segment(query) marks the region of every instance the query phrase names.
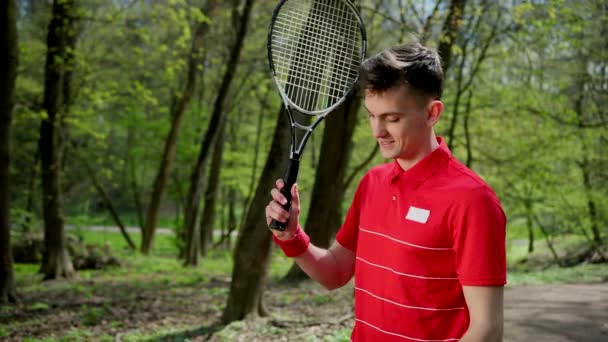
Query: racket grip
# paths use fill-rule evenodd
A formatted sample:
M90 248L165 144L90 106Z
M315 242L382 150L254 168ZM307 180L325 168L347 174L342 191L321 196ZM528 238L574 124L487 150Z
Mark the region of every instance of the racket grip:
M299 160L293 159L290 158L287 169L283 178L284 183L284 187L280 191L282 195L286 198L287 202L282 206L285 210L289 212L291 205L291 188L296 182L299 169ZM286 228L286 222L281 222L273 219L269 227L275 230L284 231Z

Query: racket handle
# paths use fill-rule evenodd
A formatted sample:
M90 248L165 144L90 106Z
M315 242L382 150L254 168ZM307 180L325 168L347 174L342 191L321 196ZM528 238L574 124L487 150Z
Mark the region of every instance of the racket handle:
M291 205L291 188L296 182L297 177L299 169L299 160L293 159L290 158L287 169L285 175L283 179L284 183L284 187L280 190L281 194L285 197L287 201L286 204L282 205L285 210L289 212ZM284 231L286 228L286 222L281 222L273 219L269 227L275 230Z

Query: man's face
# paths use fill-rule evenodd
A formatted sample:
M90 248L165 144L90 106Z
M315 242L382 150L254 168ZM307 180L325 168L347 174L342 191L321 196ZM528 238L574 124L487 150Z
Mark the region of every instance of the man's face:
M423 105L403 87L395 87L381 93L366 91L365 106L369 114L369 119L372 132L380 146L380 150L384 158L393 159L413 160L418 157L424 144L429 142L434 122L428 115L428 106Z

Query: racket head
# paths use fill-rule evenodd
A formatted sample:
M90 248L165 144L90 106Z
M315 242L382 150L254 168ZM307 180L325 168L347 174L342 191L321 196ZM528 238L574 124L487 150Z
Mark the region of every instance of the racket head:
M311 115L325 115L343 102L359 80L360 67L365 57L367 49L366 33L363 22L355 6L349 0L281 0L274 11L269 30L267 44L269 64L275 83L283 100L288 107L294 108L301 113Z

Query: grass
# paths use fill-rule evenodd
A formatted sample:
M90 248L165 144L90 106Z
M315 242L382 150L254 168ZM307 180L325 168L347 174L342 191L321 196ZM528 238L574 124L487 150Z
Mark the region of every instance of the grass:
M508 273L508 286L523 285L557 284L559 283L596 283L608 281L608 266L604 264L588 264L572 267L553 267L543 270L545 271L529 272L514 271Z
M126 277L136 282L139 274L164 274L164 281L173 284L187 285L203 281L215 277L229 277L232 270L232 254L224 250L212 250L207 257L200 260L201 264L198 269L184 268L176 258L177 252L173 235L157 235L153 251L150 256L144 256L136 252L130 252L121 234L116 232L103 232L79 231L79 235L86 244L110 245L117 255L131 266L127 268L112 268L102 271L80 271L79 275L81 279L112 277ZM567 268L551 267L541 272L530 272L519 265L524 260L532 258L546 262L551 260L551 254L544 240L537 240L535 244L535 251L531 255L527 251L527 244L518 239L507 242L507 262L510 272L510 282L517 284L528 283L539 284L557 282L596 282L605 279L608 272L608 265L583 265ZM28 285L34 286L33 290L39 290L38 286L41 276L37 274L40 265L34 264L15 264L17 287L27 290ZM292 260L284 256L277 248L273 247L273 256L269 274L272 280L278 280L287 272L292 265ZM562 252L577 244L584 243L584 239L580 236L570 235L555 240L555 247ZM138 243L140 234L131 234L132 239ZM131 268L135 268L141 272L133 274Z
M126 249L126 244L120 233L80 231L79 235L87 244L109 244L116 255L124 262L123 266L99 270L80 271L77 280L42 283L38 264L15 264L17 288L24 297L34 298L21 309L29 317L23 321L0 324L0 339L10 336L16 332L34 330L47 324L46 317L54 315L56 308L53 297L63 294L79 298L84 302L74 308L69 319L73 326L63 331L54 331L43 339L24 338L23 341L47 341L114 340L117 331L123 331L121 341L160 340L183 341L193 334L206 334L208 328L201 328L202 321L197 320L198 326L176 316L173 321L153 326L133 327L116 315L111 303L95 302L96 298L110 298L113 302L130 301L137 302L140 295L151 297L162 288L162 296L188 302L192 300L188 294L204 291L205 298L215 299L215 302L201 302L200 305L210 311L221 312L229 289L228 285L232 269L232 253L227 250L214 250L206 257L201 259L198 267L186 269L176 257L177 251L172 235L157 235L153 252L148 257ZM529 267L521 267L523 260L550 260L551 256L544 241L537 241L535 252L530 255L527 251L527 244L511 240L507 245L509 271L508 286L527 284L570 283L592 283L608 281L608 264L585 264L567 268L545 267L541 272ZM310 303L315 307L339 305L344 300L326 292L312 293L305 289L294 291L281 291L276 294L279 302L288 307L304 302ZM262 336L270 337L284 334L285 331L266 323L254 328L242 322L236 322L221 330L216 336L218 341L232 341L242 333L257 329ZM292 260L284 257L278 248L274 247L269 273L272 283L278 280L292 267ZM349 341L350 327L337 327L322 338L311 336L308 341ZM556 247L564 253L585 241L579 236L566 236L555 241ZM10 317L15 309L8 307L0 307L0 317ZM139 242L139 234L131 234L133 240ZM49 294L47 300L40 294Z
M113 251L117 251L128 250L128 245L123 236L119 232L99 231L90 231L77 229L69 232L75 235L82 239L86 244L105 245L110 245ZM160 234L156 234L154 242L153 253L155 255L173 256L177 254L177 249L174 235ZM129 232L129 234L138 249L141 241L141 234L138 232Z
M88 226L116 226L115 221L108 215L105 212L98 215L92 215L73 214L68 216L66 223L71 225L83 227ZM138 227L139 225L138 219L134 213L128 212L118 213L122 223L126 226L131 227ZM175 218L163 216L160 216L157 221L157 227L160 227L172 229L176 226Z

